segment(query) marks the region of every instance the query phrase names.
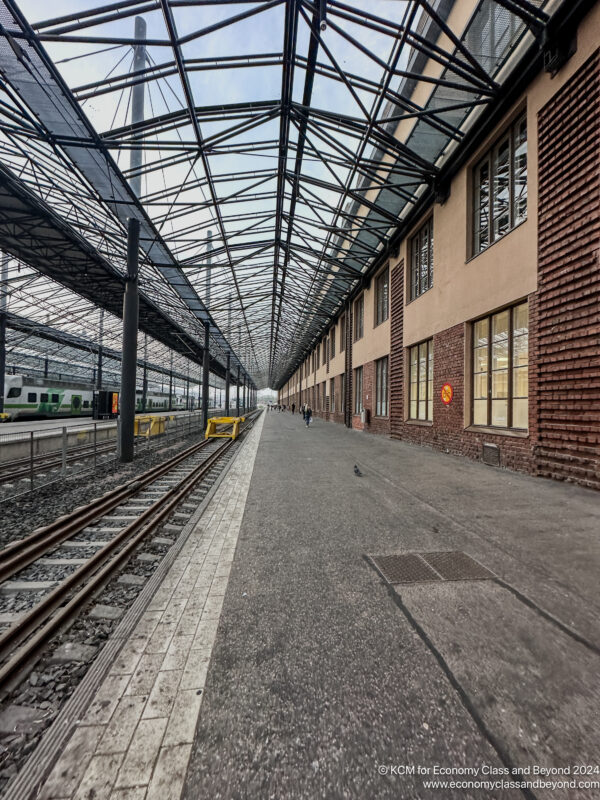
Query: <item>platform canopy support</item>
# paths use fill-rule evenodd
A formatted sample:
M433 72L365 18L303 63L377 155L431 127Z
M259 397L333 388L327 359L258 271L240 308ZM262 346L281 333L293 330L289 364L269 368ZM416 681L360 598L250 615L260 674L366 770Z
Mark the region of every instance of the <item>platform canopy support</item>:
M134 427L136 396L137 345L139 314L138 269L140 224L138 219L130 218L128 222L127 255L127 271L123 309L123 332L121 372L119 450L121 463L132 462L134 454ZM130 164L132 176L130 182L131 187L138 197L141 192L142 142L140 146L131 150ZM132 125L144 120L144 83L137 83L132 90ZM146 46L142 43L134 46L133 72L145 69L146 61ZM146 23L142 17L135 17L135 40L142 42L146 39Z
M136 395L137 342L139 305L138 282L139 220L130 218L128 228L127 257L127 272L123 311L123 335L121 371L119 446L120 461L124 463L132 462L134 454L134 427Z
M204 343L203 363L202 384L202 428L205 432L208 423L209 405L209 389L210 361L210 323L205 321L204 328L205 332Z
M239 364L237 369L236 388L236 416L240 416L240 369Z
M226 366L225 389L225 416L229 416L230 412L230 370L231 354L228 352L226 356Z
M8 254L4 253L2 255L0 279L0 413L4 412L5 377L6 363L6 330L8 281L8 264L9 258Z

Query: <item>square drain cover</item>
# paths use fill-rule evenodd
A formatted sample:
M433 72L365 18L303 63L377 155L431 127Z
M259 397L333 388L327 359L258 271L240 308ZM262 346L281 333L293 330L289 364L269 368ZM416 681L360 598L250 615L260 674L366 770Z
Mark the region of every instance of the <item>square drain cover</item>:
M441 575L444 580L478 580L494 578L494 574L465 553L458 551L452 551L448 552L435 552L423 554L423 558Z
M371 560L387 582L391 584L402 584L438 581L482 580L494 578L493 573L463 552L457 551L441 552L437 551L426 553L409 553L389 555L371 556Z
M400 583L409 583L433 581L438 581L442 578L419 554L409 553L410 554L373 556L372 560L385 579L391 584Z

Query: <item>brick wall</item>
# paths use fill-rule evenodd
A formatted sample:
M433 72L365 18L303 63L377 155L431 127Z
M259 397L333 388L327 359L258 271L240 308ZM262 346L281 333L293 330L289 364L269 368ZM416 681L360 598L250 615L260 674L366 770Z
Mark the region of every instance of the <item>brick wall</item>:
M600 489L600 350L598 342L600 331L600 278L599 255L600 227L600 50L596 52L538 114L539 155L539 216L538 262L539 272L537 319L538 330L536 383L539 391L537 410L538 439L537 460L538 474L560 479L572 480Z

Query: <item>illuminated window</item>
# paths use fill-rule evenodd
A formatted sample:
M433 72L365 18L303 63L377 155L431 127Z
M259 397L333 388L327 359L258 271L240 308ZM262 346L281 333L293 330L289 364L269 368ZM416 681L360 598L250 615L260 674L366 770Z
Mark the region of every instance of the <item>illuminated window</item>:
M363 410L363 369L362 366L355 369L354 382L354 414L360 414Z
M376 416L388 416L388 358L385 357L376 361Z
M409 420L432 421L433 415L433 338L409 348L409 369L410 373L409 392Z
M473 375L472 424L477 425L527 430L528 426L528 304L526 302L478 320L473 326Z

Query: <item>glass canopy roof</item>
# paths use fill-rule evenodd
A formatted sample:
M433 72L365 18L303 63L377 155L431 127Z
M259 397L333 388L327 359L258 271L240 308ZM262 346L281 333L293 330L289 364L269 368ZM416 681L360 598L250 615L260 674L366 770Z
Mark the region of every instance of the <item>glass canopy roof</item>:
M9 312L27 319L97 339L100 306L106 309L105 330L114 330L114 346L118 348L119 287L126 269L126 218L136 216L141 222L140 290L147 303L140 308L140 322L157 363L164 363L168 349L174 350L181 374L198 373L204 321L211 321L211 352L217 373L227 351L258 387L282 385L366 272L385 255L387 242L423 196L436 190L444 169L486 108L497 100L524 47L540 34L553 3L533 0L372 0L368 3L329 0L124 0L103 5L89 0L54 0L49 20L47 0L0 0L0 163L0 246L17 258L9 266Z

